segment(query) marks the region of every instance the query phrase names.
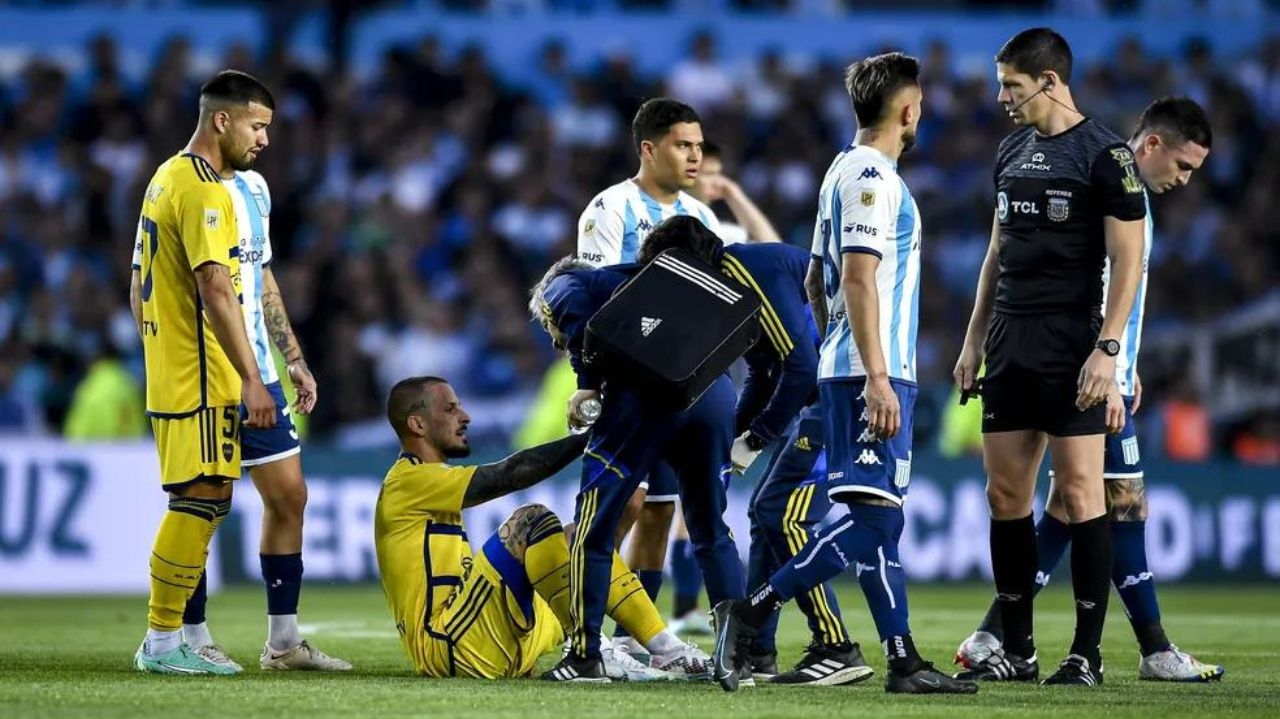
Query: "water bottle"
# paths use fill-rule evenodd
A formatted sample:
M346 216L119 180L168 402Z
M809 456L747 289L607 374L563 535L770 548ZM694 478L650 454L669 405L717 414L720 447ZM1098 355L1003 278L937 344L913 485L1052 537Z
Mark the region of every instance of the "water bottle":
M586 433L597 420L601 413L602 409L601 402L597 399L586 399L578 405L578 413L580 420L584 423L582 426L572 427L571 432L575 434Z

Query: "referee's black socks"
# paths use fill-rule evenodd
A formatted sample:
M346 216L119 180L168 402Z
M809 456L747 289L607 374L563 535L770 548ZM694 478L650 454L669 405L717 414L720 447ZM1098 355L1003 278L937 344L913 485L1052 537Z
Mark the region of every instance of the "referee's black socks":
M1096 672L1100 666L1100 644L1107 611L1111 580L1111 569L1113 562L1113 544L1110 524L1107 516L1103 515L1084 522L1071 524L1071 565L1073 590L1076 602L1076 626L1071 653L1085 657Z
M1009 520L991 519L990 542L993 572L997 595L996 602L1000 609L1001 620L1004 630L1004 648L1009 652L1023 658L1031 658L1035 653L1032 631L1032 606L1038 565L1035 524L1032 514L1025 517Z

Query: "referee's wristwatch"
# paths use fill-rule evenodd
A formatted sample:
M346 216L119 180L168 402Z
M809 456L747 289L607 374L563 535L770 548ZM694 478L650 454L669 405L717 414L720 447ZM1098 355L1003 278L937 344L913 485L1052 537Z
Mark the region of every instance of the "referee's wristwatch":
M1119 341L1115 339L1101 339L1095 345L1096 349L1100 350L1105 354L1111 357L1117 357L1121 348Z

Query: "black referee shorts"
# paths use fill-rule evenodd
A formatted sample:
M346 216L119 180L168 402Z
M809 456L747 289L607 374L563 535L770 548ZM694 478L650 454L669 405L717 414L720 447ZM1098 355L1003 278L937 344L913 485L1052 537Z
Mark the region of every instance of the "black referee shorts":
M989 328L984 353L986 357L985 378L982 387L984 433L1034 429L1058 437L1102 434L1106 432L1105 404L1080 411L1075 407L1080 369L1094 348L1102 319L1078 312L1048 314L1012 315L995 312Z

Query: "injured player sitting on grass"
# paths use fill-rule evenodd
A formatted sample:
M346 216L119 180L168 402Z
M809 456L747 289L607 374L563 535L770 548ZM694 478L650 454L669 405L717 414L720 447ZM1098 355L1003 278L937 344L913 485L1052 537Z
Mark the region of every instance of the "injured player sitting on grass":
M470 419L448 382L436 377L412 377L395 384L387 400L387 416L401 443L401 454L384 478L375 513L375 543L382 586L403 647L419 672L432 677L471 676L491 679L530 676L542 655L560 648L573 619L569 588L569 543L559 518L544 505L530 504L519 507L473 555L463 524L462 510L534 485L554 475L582 454L588 435L575 435L520 451L499 462L470 466L445 463L471 454L466 435ZM589 679L594 682L710 678L707 654L671 634L637 578L614 553L607 612L652 653L650 667L621 652L605 656L607 677Z

